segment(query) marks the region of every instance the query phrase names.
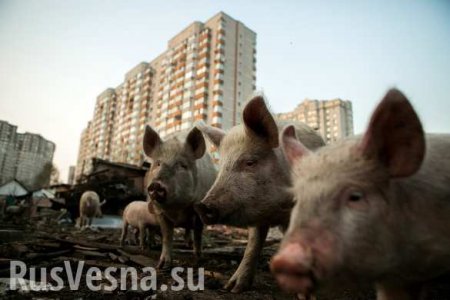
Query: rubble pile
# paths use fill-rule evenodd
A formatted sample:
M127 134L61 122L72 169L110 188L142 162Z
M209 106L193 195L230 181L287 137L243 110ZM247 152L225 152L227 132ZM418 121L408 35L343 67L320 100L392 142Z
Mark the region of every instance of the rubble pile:
M119 246L120 230L116 229L89 228L82 231L72 226L45 226L41 224L39 230L34 226L28 225L0 224L0 276L2 280L0 284L0 297L15 299L23 297L25 299L38 297L59 298L87 298L105 296L120 299L277 299L291 299L292 297L280 291L271 277L268 267L268 261L275 251L279 241L278 238L269 240L261 262L255 289L239 295L231 294L221 289L225 282L239 263L245 249L246 241L246 231L221 228L213 228L205 232L203 257L200 262L193 261L193 253L184 240L183 231L177 231L174 245L176 256L174 266L187 268L192 267L195 274L198 267L204 267L205 291L191 292L187 290L177 292L173 291L147 291L126 289L122 290L118 289L112 292L105 289L95 292L88 289L85 284L86 271L83 272L80 287L77 291L71 291L65 277L65 287L59 291L37 291L9 290L5 283L10 276L10 262L15 260L24 262L28 268L33 267L37 269L44 268L48 270L53 267L64 266L64 262L69 262L75 274L78 262L84 262L84 270L88 267L96 267L103 270L109 267L126 268L131 266L139 270L145 267L156 266L160 252L160 246L141 250L138 245L131 245ZM162 284L170 285L172 280L170 270L157 270L158 287ZM118 273L116 278L120 285L122 279ZM127 287L131 287L131 282L127 282Z
M293 299L293 295L286 294L279 289L268 267L268 262L279 246L281 235L276 229L271 231L262 255L256 275L253 289L239 294L233 294L224 290L223 286L240 262L246 246L246 230L220 226L209 227L204 233L204 244L203 258L198 262L193 259L193 252L184 239L184 231L176 230L174 249L176 256L173 263L173 267L193 268L195 275L199 267L204 268L204 291L190 291L186 288L180 291L160 290L162 284L169 286L174 282L168 269L157 270L157 289L148 291L131 288L132 283L129 277L122 278L120 273L113 274L119 286L124 282L126 289L106 290L107 280L100 281L100 291L92 291L86 285L86 269L91 266L104 270L109 267L122 268L135 267L138 271L146 267L153 267L157 264L161 250L159 237L157 237L158 245L142 251L138 245L119 246L120 229L89 228L82 230L71 225L57 225L53 222L41 222L36 225L25 220L19 224L15 222L0 222L0 299L94 299L107 297L111 299L287 299ZM37 269L45 268L48 272L53 267L64 267L64 264L69 264L75 274L78 264L82 262L84 268L81 274L80 286L75 290L70 290L68 277L63 276L64 288L57 291L50 287L39 291L21 289L11 290L9 286L10 268L11 261L23 261L28 268L33 267ZM338 299L375 299L375 294L371 286L357 291L350 291L337 294L319 294L320 298L325 300ZM447 277L433 284L427 299L447 299L450 294ZM141 272L137 277L142 278L145 274ZM29 272L24 278L29 279Z

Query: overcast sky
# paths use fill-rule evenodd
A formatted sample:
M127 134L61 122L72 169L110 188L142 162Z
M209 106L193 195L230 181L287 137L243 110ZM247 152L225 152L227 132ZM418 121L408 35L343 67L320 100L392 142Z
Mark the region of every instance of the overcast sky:
M241 0L209 1L147 1L46 0L16 1L0 0L0 119L19 126L19 132L39 133L57 145L54 162L61 171L61 179L66 182L69 165L75 165L81 131L92 117L96 96L106 88L118 86L126 72L141 61L149 61L166 49L167 41L193 21L205 21L219 11L223 11L244 23L257 33L257 88L264 91L274 112L291 111L303 98L326 99L339 97L353 102L355 132L363 131L373 108L388 88L395 86L403 90L416 107L427 131L450 133L450 1L397 0L373 1L247 1Z

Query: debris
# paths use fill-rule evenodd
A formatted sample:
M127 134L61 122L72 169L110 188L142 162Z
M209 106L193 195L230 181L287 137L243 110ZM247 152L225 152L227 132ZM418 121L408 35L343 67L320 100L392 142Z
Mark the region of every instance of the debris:
M54 252L40 253L29 253L24 256L28 259L48 258L56 257L72 252L71 248L67 250L63 250Z
M228 227L225 229L228 234L220 234L220 227L204 231L204 242L203 257L198 265L193 258L193 251L187 247L183 237L184 231L176 232L175 237L174 250L177 260L173 262L173 266L179 266L185 268L192 268L197 279L199 267L203 268L204 282L205 291L192 292L185 290L178 292L169 290L165 291L119 291L109 292L105 287L109 285L107 281L101 281L101 290L96 292L90 291L86 286L82 286L76 291L71 291L68 287L60 291L48 290L45 294L28 291L26 295L21 295L24 291L15 291L11 298L24 297L38 299L47 298L58 299L75 298L90 299L104 296L114 299L125 299L129 297L136 299L150 299L154 296L158 299L228 299L232 300L257 299L290 299L294 297L280 291L268 268L268 262L278 246L279 237L271 237L265 244L257 271L253 289L241 294L232 294L223 290L223 286L229 279L241 259L246 246L243 230L235 231ZM142 251L138 246L119 247L120 229L104 229L98 232L88 231L81 232L70 225L64 227L45 224L37 230L35 227L4 225L0 222L0 234L6 231L10 236L15 237L11 232L28 237L20 242L16 239L0 240L0 278L0 298L9 297L12 291L8 291L11 260L22 260L29 266L40 268L51 268L57 266L63 266L67 261L74 269L79 262L84 262L85 268L82 275L85 280L87 267L96 267L102 270L112 266L118 270L132 266L139 270L145 267L155 267L160 255L160 248L153 248ZM321 296L320 299L375 299L370 287L365 289L364 293L356 295L346 291L341 295L331 297ZM432 299L448 299L448 297L439 297L444 291L444 295L450 295L450 285L445 283L435 290ZM158 273L158 287L162 284L170 285L173 281L170 273L163 270ZM123 282L118 272L115 276L119 285ZM127 277L127 284L131 283Z
M101 257L101 258L109 256L107 255L109 254L98 252L99 251L84 250L76 249L75 252L82 254L85 256L96 257Z

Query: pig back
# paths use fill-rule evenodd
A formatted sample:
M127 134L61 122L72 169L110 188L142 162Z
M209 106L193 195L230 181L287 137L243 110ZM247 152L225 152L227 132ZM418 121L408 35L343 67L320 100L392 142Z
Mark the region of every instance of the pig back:
M316 131L304 123L297 121L277 121L277 125L280 132L281 132L283 128L289 125L293 125L295 128L297 139L301 141L303 145L305 145L308 149L313 150L325 145L323 137Z
M123 218L127 223L135 227L139 227L140 224L155 226L159 226L155 215L150 213L148 207L148 203L144 201L134 201L127 205L124 211Z
M426 138L426 149L425 158L418 172L410 177L392 180L391 184L392 190L388 200L390 204L390 214L393 223L398 223L395 227L397 231L398 242L402 241L401 247L408 245L408 255L405 255L405 266L415 266L424 274L437 274L450 271L450 236L449 232L450 224L450 135L438 134L428 134Z
M450 209L450 135L444 134L428 134L426 137L426 150L424 160L418 172L411 177L394 180L394 184L397 188L397 197L400 199L410 199L416 202L427 202L427 206L436 200L440 203L447 209ZM449 220L450 223L450 215Z
M80 201L80 214L84 216L90 217L94 217L97 211L100 206L100 201L99 197L97 193L92 191L87 191L82 194Z

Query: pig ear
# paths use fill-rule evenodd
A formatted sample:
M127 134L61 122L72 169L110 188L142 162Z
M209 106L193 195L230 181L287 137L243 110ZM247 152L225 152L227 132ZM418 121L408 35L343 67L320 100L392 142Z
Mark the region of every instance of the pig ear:
M219 128L211 126L206 125L204 122L197 122L196 126L208 139L208 140L218 148L220 144L226 133L222 130Z
M370 121L369 126L364 136L360 145L360 149L365 157L372 159L376 159L386 166L391 177L405 177L414 174L420 167L425 154L425 141L423 129L420 121L410 102L398 89L391 89L385 96L374 112Z
M143 145L144 151L147 156L151 158L154 152L162 143L162 141L160 137L157 132L153 130L150 126L146 125L145 132L143 141Z
M186 142L185 146L187 150L192 152L194 156L195 160L201 158L204 154L206 150L206 147L204 138L201 132L197 127L193 127L193 128L189 133L186 139Z
M296 135L295 128L293 125L288 125L290 126L285 127L280 135L280 139L282 144L282 148L288 160L292 164L298 160L305 155L309 154L310 152L298 139Z
M279 143L278 138L278 129L274 119L272 115L268 109L264 100L262 96L257 96L248 102L243 111L243 119L246 129L252 133L266 140L271 147L274 148L278 147Z

